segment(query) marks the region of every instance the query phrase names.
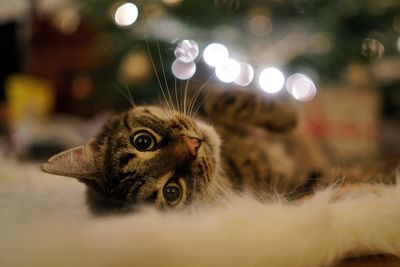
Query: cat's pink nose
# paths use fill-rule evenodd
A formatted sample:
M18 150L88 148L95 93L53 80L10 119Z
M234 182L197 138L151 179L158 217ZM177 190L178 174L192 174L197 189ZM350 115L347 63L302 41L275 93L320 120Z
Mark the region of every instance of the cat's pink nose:
M190 136L183 135L182 137L189 149L190 153L194 156L196 156L198 148L199 148L201 144L201 140L197 138L193 137L188 137Z

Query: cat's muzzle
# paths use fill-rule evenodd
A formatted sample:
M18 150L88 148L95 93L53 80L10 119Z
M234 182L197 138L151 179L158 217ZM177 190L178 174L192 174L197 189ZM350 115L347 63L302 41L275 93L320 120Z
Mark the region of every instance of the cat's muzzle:
M186 144L191 154L191 155L196 156L198 150L201 145L201 140L195 137L191 137L186 135L183 135L182 137Z

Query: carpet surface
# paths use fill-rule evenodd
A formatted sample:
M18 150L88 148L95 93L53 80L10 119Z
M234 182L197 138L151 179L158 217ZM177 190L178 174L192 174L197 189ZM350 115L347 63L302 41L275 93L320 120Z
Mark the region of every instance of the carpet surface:
M376 186L372 189L362 189L343 195L332 189L323 191L301 203L291 204L280 201L262 204L248 197L233 197L230 201L213 207L199 208L190 211L162 213L149 209L128 216L97 218L90 217L84 202L84 186L73 179L45 174L41 172L38 164L21 164L3 158L0 162L0 256L0 266L200 266L300 266L308 267L317 266L399 266L398 258L390 256L357 257L361 255L378 254L400 255L400 187Z

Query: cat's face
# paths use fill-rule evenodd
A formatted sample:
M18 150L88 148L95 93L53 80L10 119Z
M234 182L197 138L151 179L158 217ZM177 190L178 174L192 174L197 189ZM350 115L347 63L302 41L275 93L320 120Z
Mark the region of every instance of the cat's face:
M80 180L88 185L88 202L93 211L106 211L131 210L136 204L149 203L159 208L180 207L193 201L211 197L224 181L220 181L219 153L220 141L214 129L210 126L198 120L193 119L178 112L165 112L160 108L152 106L138 107L111 119L94 139L84 146L63 152L53 157L43 166L44 170L50 173L74 177Z

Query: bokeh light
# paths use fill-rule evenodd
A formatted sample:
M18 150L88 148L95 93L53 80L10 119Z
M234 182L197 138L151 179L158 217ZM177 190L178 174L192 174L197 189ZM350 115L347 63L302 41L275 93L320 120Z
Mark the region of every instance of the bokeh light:
M324 54L328 53L331 49L332 45L330 40L328 36L326 34L322 33L319 33L312 36L311 37L309 42L310 48L313 53L321 55Z
M397 40L397 48L399 51L400 53L400 35Z
M295 73L288 78L286 84L286 88L290 95L296 99L296 100L303 101L308 101L314 98L316 94L316 87L314 83L310 78L305 75L301 73Z
M90 76L90 75L84 72L78 74L74 76L71 82L71 88L70 86L71 95L75 100L79 100L81 101L86 99L90 97L94 90L94 87L93 80Z
M164 4L168 6L175 6L179 5L182 1L183 0L163 0Z
M171 68L173 75L177 78L181 80L185 80L189 79L195 74L196 70L196 66L194 62L186 62L179 60L181 59L176 59L172 64Z
M272 24L271 20L267 17L262 15L256 15L258 16L254 16L249 19L247 27L250 32L254 35L259 36L261 37L266 36L271 32L272 28Z
M56 13L52 20L53 25L63 33L67 34L71 34L75 32L78 28L80 24L81 20L80 16L77 10L72 8L65 8L63 9L62 9Z
M143 82L150 78L152 71L152 67L151 62L147 53L138 49L134 49L130 52L126 54L123 58L120 64L118 72L119 80L124 83L125 82L129 84L134 84Z
M229 58L228 58L224 60L219 64L218 64L215 70L216 75L219 80L223 82L228 83L235 81L238 77L240 73L240 65L236 60Z
M115 13L115 17L114 17L116 25L123 26L123 27L131 25L137 20L138 16L138 8L132 3L125 3L118 7Z
M363 41L361 49L362 55L370 59L380 59L383 57L385 50L383 45L378 40L370 38L367 38L363 40Z
M240 72L238 76L234 81L234 83L242 86L246 86L250 84L252 81L254 77L254 71L253 67L249 64L245 63L241 63L239 64L240 68Z
M272 68L267 68L262 71L259 77L258 81L261 88L266 92L272 94L279 92L282 88L284 84L285 80L283 74L279 69L275 68L270 67Z
M229 56L229 52L227 48L223 45L218 43L214 43L210 44L204 49L203 54L204 61L209 65L213 67L215 67L226 60Z
M189 62L194 61L197 57L199 53L199 49L198 45L195 41L191 40L182 40L177 46L174 52L175 55L177 59L179 59L184 62Z

